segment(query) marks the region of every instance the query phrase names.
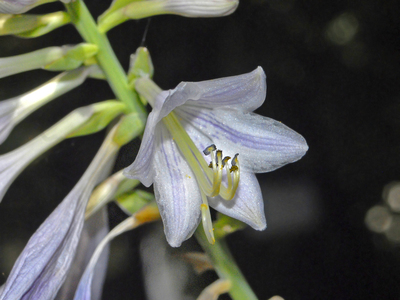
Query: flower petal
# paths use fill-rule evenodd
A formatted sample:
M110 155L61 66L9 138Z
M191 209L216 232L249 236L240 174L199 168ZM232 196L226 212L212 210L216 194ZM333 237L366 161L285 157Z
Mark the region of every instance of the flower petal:
M166 13L171 13L176 14L187 17L212 17L225 16L230 14L234 12L239 4L239 0L168 0L164 2L164 8L166 11Z
M14 124L13 123L13 113L16 108L18 103L12 99L8 99L10 100L5 100L0 102L0 144L2 144L7 137L13 128Z
M7 190L14 180L23 170L29 164L40 155L64 139L69 133L78 128L88 120L92 115L94 111L93 106L87 106L76 109L54 125L24 145L6 154L0 155L0 203Z
M87 266L97 246L109 232L107 209L108 208L104 207L98 211L86 221L85 221L81 236L75 256L67 277L57 295L56 300L68 300L73 299L80 278L85 270L84 267ZM94 279L91 286L92 296L91 300L100 300L107 268L109 249L108 245L102 253L100 258L94 270Z
M134 162L129 166L125 168L123 174L127 177L131 179L137 179L141 181L144 186L149 187L153 183L154 179L154 174L153 157L155 153L155 133L156 127L158 123L161 119L160 115L160 111L164 101L165 97L159 99L162 101L157 101L155 107L148 117L143 137L138 154L137 155Z
M115 159L118 148L112 141L115 130L112 130L82 177L72 190L35 232L18 258L0 294L0 299L5 300L23 299L21 300L34 299L49 300L54 298L65 279L73 259L83 225L86 205L94 186L108 169L109 161Z
M15 14L17 14L25 12L33 7L34 6L33 4L39 0L0 0L0 13Z
M257 230L262 230L266 228L266 221L264 211L264 205L260 187L256 177L253 173L241 172L241 177L238 189L234 198L228 201L221 198L220 196L212 198L208 198L210 206L222 213L245 223Z
M163 124L157 125L157 150L154 157L154 165L156 166L154 184L155 197L164 223L164 229L168 242L173 247L179 247L183 241L190 237L200 221L200 208L202 201L198 185L195 177L187 163L178 149L170 134Z
M181 82L174 90L170 90L162 109L161 115L165 116L174 109L184 104L208 108L228 108L239 110L245 112L251 112L261 106L265 99L267 90L265 73L261 67L259 67L252 72L241 75L199 82Z
M212 139L213 143L227 155L233 156L235 153L239 153L240 168L254 172L267 172L272 171L288 163L294 162L300 159L306 152L308 147L304 138L300 135L278 121L252 113L241 113L234 110L224 109L207 109L186 105L175 109L175 110L191 137L193 131L198 135L200 130L206 136Z
M88 264L85 268L84 272L79 282L79 284L74 295L74 300L93 300L95 296L92 293L92 284L93 278L96 278L97 274L97 264L99 259L103 256L103 250L109 248L109 243L112 239L121 234L127 231L132 229L134 222L135 222L133 218L128 218L112 229L98 244L92 255ZM102 298L98 297L96 298Z

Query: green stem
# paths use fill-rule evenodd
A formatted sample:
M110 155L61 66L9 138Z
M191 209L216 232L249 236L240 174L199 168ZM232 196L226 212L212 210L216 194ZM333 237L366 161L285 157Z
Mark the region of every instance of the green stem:
M228 246L225 239L216 239L214 246L209 243L204 233L201 223L195 232L195 236L201 246L209 256L217 273L220 278L227 279L231 281L232 286L229 293L233 300L256 300L258 299L252 290L241 272L229 250Z
M99 51L96 56L98 63L104 72L111 87L118 99L125 103L129 111L139 113L144 120L146 115L147 114L136 93L130 89L128 83L126 75L117 58L105 34L100 33L95 22L86 6L82 0L77 0L65 5L71 18L71 22L75 25L78 31L86 42L95 44L99 47Z

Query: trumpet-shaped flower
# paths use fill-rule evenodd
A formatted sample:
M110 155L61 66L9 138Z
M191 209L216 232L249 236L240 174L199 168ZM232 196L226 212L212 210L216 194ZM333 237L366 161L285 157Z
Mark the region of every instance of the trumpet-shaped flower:
M85 220L80 239L77 247L75 256L69 270L68 275L62 286L58 292L55 300L69 300L73 299L76 290L79 282L79 279L82 275L97 247L109 232L107 207L103 206L101 210L91 216L91 218ZM93 281L91 289L92 293L92 300L101 300L104 281L106 276L109 253L109 248L107 244L99 258L94 271Z
M37 109L50 101L82 84L90 72L91 68L81 68L75 70L62 73L44 84L22 95L6 100L0 102L0 145L6 139L14 127L26 117Z
M23 170L27 166L35 159L49 149L61 141L72 132L84 124L93 114L95 110L93 106L88 106L86 107L78 108L47 130L22 146L6 154L0 155L0 203L8 188L14 180Z
M244 222L258 230L263 230L266 226L262 196L258 182L254 173L268 172L301 158L308 148L304 138L278 121L252 113L257 108L263 103L266 95L266 81L264 71L260 67L248 74L201 82L182 82L174 90L159 92L148 78L139 79L136 85L137 89L151 103L153 98L153 110L149 116L141 146L137 157L133 164L125 169L125 175L130 178L139 180L146 186L153 184L156 198L164 224L164 228L168 242L175 247L191 236L201 218L209 241L213 242L213 236L209 205L222 213Z
M114 160L119 148L113 140L116 127L114 127L80 180L66 197L43 223L30 239L23 251L18 258L6 282L0 290L0 299L4 300L27 299L34 299L49 300L54 298L67 275L77 247L84 222L84 215L87 202L94 187L109 170L110 165Z
M140 210L122 222L111 230L103 240L99 243L90 260L82 276L75 294L74 300L89 300L93 299L91 289L92 291L92 282L95 275L96 265L98 261L102 254L103 250L108 244L112 240L117 236L129 230L131 230L145 223L153 221L158 220L160 216L157 207L155 203L151 203Z

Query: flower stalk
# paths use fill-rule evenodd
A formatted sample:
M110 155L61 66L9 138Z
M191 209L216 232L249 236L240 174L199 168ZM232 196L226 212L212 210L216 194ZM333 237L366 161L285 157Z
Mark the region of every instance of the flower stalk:
M249 300L256 300L258 299L241 272L229 250L228 246L225 239L216 239L214 245L211 245L208 241L201 224L200 224L195 233L195 237L203 249L209 256L218 275L222 279L226 279L231 282L231 286L228 292L233 300L240 300L244 299Z
M124 71L115 55L109 42L105 34L100 33L95 22L92 17L86 6L82 0L77 0L65 5L70 16L72 22L85 41L98 45L99 50L96 56L97 61L105 74L108 82L118 99L125 103L130 112L136 112L142 116L143 120L147 114L136 93L129 88L127 77Z

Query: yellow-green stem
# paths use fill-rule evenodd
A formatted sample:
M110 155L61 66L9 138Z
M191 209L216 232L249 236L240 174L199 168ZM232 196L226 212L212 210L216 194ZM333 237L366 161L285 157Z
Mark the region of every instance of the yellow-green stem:
M147 114L144 107L141 103L136 93L129 88L127 77L116 56L105 34L100 33L92 16L82 0L77 0L65 5L71 18L71 22L74 24L78 31L86 42L96 44L99 48L96 58L106 77L113 91L118 99L125 103L128 108L129 112L136 112L141 115L143 120Z
M225 239L216 239L215 244L211 245L205 236L202 224L200 224L195 232L195 236L204 251L208 254L219 277L225 279L230 279L232 286L229 292L229 294L233 300L258 300L257 296L253 292L240 270L231 254L227 245Z

